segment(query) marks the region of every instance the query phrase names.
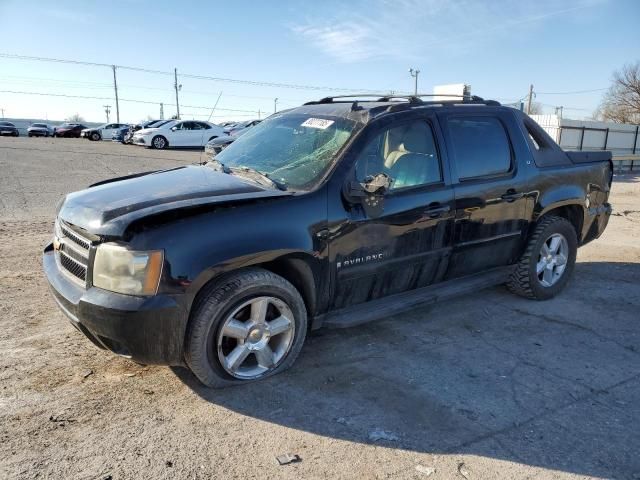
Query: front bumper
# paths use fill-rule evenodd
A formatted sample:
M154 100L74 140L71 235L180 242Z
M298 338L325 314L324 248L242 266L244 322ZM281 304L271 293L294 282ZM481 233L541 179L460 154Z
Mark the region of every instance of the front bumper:
M74 326L98 347L145 364L170 365L183 365L183 347L188 315L178 295L158 295L151 297L139 297L114 293L95 287L84 289L69 279L59 268L52 245L45 247L43 258L43 268L55 301Z

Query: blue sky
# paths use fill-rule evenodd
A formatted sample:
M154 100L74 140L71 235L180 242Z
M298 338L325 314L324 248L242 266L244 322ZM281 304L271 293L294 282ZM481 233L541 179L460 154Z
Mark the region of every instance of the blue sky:
M414 88L408 67L420 68L420 92L430 93L435 84L469 83L474 94L506 102L524 98L532 82L547 113L556 105L564 105L566 117L583 118L594 110L615 69L640 59L640 0L493 1L451 0L286 1L200 2L113 0L101 2L54 1L37 3L15 0L0 0L1 54L49 57L170 71L230 79L350 89L405 92ZM22 60L0 57L0 106L8 117L39 117L59 120L77 112L90 122L105 120L103 104L113 105L112 72L109 68ZM287 108L335 91L288 88L180 77L182 116L205 119L222 91L213 120L256 117L273 111L275 97L279 98L278 108ZM120 101L121 121L136 121L159 114L159 102L164 102L167 117L175 112L172 76L118 69L121 99L148 103ZM107 100L25 95L6 91L99 97ZM551 93L596 90L579 94L552 95Z

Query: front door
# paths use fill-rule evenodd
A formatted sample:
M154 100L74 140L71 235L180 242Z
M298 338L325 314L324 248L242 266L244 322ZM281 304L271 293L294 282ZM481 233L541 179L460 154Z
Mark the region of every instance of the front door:
M372 130L362 143L352 176L358 182L365 182L367 178L383 172L392 178L392 184L382 200L383 210L372 215L367 213L361 204L342 206L341 218L330 218L329 256L332 270L333 309L341 308L428 285L441 280L445 272L452 243L453 219L453 192L438 144L439 135L434 117L425 116Z
M527 188L526 153L518 141L522 136L513 122L513 117L505 112L479 113L443 113L439 115L440 123L445 133L454 186L456 211L454 246L447 278L458 277L513 263L518 259L525 237L528 224L526 217Z

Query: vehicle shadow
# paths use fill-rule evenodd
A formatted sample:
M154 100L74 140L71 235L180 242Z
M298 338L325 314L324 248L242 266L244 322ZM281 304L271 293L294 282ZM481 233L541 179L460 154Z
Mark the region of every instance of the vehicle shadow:
M436 306L346 330L322 330L311 336L292 370L262 382L224 390L205 389L185 368L174 368L175 374L204 400L254 418L332 438L427 453L471 454L581 475L624 478L640 473L640 433L637 424L640 414L640 340L637 332L640 303L640 264L589 262L577 263L573 279L563 293L551 301L537 302L518 298L498 287Z

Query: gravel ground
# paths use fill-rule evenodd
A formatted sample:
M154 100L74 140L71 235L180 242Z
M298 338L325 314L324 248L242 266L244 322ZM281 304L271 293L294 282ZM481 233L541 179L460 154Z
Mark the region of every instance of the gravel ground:
M321 331L311 336L291 371L255 385L219 391L202 388L184 368L144 367L99 350L72 328L49 296L41 268L41 249L50 239L55 206L62 194L107 177L199 161L199 152L159 152L112 144L70 139L0 139L0 478L128 479L133 478L436 478L574 478L593 477L640 478L640 228L640 176L617 176L612 196L615 212L603 237L580 250L574 278L562 295L544 303L515 298L503 288L494 288L441 305L347 330ZM274 457L286 453L299 454L301 462L280 467Z

